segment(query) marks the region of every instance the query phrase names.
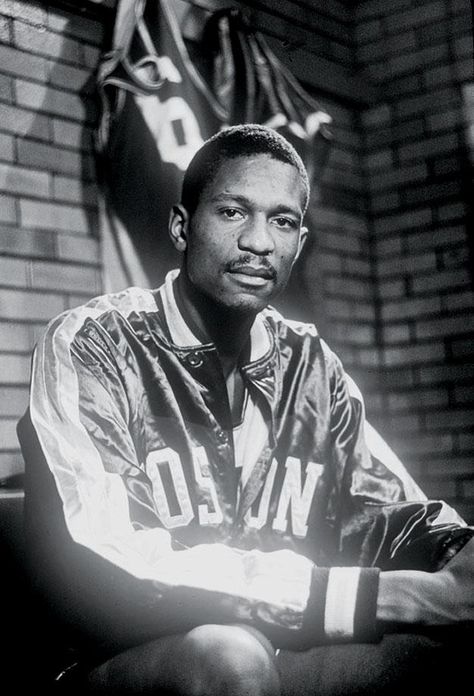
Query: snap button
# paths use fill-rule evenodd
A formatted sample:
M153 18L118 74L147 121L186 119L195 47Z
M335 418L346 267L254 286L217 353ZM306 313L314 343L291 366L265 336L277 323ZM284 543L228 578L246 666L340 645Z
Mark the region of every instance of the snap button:
M227 434L223 431L222 430L217 433L217 437L220 443L222 444L226 444L228 439L227 436Z
M194 367L199 367L202 365L203 361L201 355L197 353L189 353L186 357L186 361L189 366Z

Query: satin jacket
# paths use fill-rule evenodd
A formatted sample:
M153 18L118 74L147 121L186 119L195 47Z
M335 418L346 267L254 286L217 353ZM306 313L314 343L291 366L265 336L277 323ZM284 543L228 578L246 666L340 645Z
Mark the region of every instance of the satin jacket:
M441 567L473 533L454 511L440 501L428 501L390 449L366 422L362 397L336 356L319 337L314 326L287 320L269 307L258 315L252 328L250 359L239 367L246 387L259 407L262 422L254 432L259 452L244 486L235 464L232 424L225 383L215 346L199 342L180 314L173 296L174 272L158 292L134 288L98 298L53 320L34 356L30 409L19 430L27 465L27 508L32 545L49 558L55 582L69 572L69 611L84 619L93 604L96 612L87 629L101 623L121 646L139 622L140 638L171 632L205 621L251 621L281 644L307 645L327 640L358 640L373 634L378 569L413 568L432 571Z

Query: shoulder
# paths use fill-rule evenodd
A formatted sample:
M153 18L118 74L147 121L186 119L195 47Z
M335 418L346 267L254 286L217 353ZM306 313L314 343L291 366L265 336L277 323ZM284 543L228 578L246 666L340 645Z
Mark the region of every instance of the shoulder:
M71 343L78 334L88 326L100 326L106 331L123 322L127 322L133 317L140 317L144 314L157 313L158 311L154 291L136 287L131 287L119 292L100 295L75 308L67 310L50 321L46 329L44 340L51 340Z

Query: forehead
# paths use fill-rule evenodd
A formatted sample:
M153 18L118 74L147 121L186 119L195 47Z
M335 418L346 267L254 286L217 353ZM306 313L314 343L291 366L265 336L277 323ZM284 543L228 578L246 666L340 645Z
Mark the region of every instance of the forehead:
M247 156L240 156L223 159L202 192L203 202L208 201L222 194L245 196L251 201L255 199L271 203L277 201L283 204L297 206L303 209L306 196L306 191L299 171L296 166L279 160L266 153Z

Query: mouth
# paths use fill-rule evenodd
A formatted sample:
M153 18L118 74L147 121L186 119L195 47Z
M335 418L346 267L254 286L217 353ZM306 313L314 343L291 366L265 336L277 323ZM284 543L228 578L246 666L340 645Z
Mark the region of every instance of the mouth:
M272 269L262 266L242 265L233 267L228 271L239 284L255 288L264 286L275 278L275 273Z

